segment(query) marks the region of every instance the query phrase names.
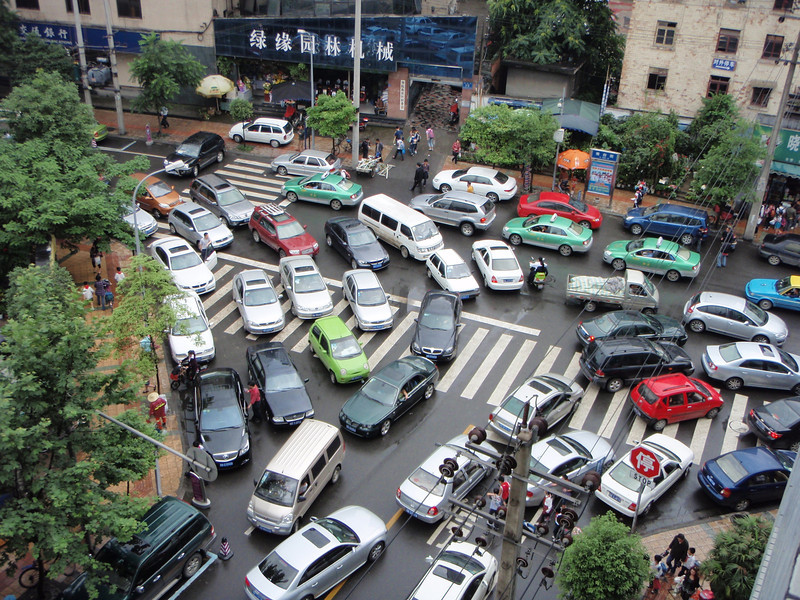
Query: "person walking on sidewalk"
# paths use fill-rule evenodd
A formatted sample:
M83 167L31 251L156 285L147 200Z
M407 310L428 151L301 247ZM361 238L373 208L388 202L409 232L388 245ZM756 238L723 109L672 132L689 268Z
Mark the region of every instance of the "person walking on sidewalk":
M169 129L169 123L167 118L169 112L167 106L162 106L159 112L160 116L160 127L163 129Z
M683 562L686 558L689 550L689 545L683 533L678 533L670 543L667 549L663 554L668 554L666 562L670 574L674 574L677 569Z
M110 289L110 283L107 279L103 279L100 274L97 274L95 280L95 294L98 301L98 305L102 310L106 310L106 294Z
M409 190L413 192L418 186L422 192L423 187L423 180L424 170L422 164L418 162L414 173L414 177L412 186Z
M167 427L166 413L167 401L165 396L161 395L154 391L149 393L147 397L149 405L149 415L147 420L148 424L154 418L156 423L156 428L159 432L165 430Z
M383 162L383 158L382 153L384 146L378 137L375 140L375 153L374 158L380 160L378 161Z
M114 278L117 284L118 284L125 278L125 274L122 271L120 266L116 266L116 272Z
M369 152L370 144L368 139L364 139L360 144L361 154L362 159L367 159L369 155Z
M456 139L452 147L452 159L454 164L457 164L460 154L461 150L461 146L460 141Z
M89 284L88 282L84 281L83 287L81 291L83 299L91 304L93 303L93 299L95 292Z
M428 125L426 132L426 136L428 147L429 153L434 150L435 142L435 135L433 130L432 125Z
M199 243L200 253L201 259L205 262L208 258L212 250L212 246L209 234L206 232L202 238Z
M405 145L402 137L396 139L396 149L393 158L396 159L399 153L402 162L404 161Z
M423 172L422 177L421 189L424 189L426 187L429 176L430 165L427 159L424 159L422 165Z
M103 257L103 253L99 250L99 240L95 239L90 249L89 254L93 269L97 271L98 273L101 272L101 262Z
M402 140L403 138L403 131L401 127L397 126L394 132L395 144L397 143L397 140Z
M736 237L729 225L726 227L723 234L721 247L717 259L717 268L723 268L727 266L727 257L732 252L736 245Z
M410 153L413 157L417 152L417 147L420 140L420 135L416 127L412 127L410 136L409 137L409 143Z

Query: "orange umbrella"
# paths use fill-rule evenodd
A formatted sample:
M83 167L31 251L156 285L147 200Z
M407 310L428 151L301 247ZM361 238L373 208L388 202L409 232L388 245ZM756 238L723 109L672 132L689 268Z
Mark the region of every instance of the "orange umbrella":
M568 170L587 169L590 161L590 156L588 153L574 149L570 149L559 154L557 161L557 166Z

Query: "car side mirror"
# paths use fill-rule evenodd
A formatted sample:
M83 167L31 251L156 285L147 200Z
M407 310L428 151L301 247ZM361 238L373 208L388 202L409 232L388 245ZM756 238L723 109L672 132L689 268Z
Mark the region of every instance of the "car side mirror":
M463 326L463 324L462 323L458 323L457 326L459 328Z
M307 225L303 225L303 229L307 229Z
M283 299L284 297L283 293L281 293L277 295L278 299Z
M254 486L258 486L258 481L257 479L253 479L253 484Z
M310 380L310 378L305 378L304 381L304 383L308 383Z
M137 594L141 594L144 593L145 589L144 586L140 586L142 585L135 587L135 591Z

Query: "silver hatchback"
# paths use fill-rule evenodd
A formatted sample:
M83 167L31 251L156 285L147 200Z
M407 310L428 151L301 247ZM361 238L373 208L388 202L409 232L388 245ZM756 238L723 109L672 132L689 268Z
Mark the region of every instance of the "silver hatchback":
M790 390L795 395L800 395L800 356L788 353L772 345L749 342L736 342L722 345L707 346L702 358L703 369L711 379L722 381L727 389L736 390L748 386L779 390Z
M779 317L765 311L753 303L743 298L728 294L715 292L701 292L690 298L684 306L683 322L693 333L701 333L706 330L735 338L761 343L768 343L782 346L788 337L788 329L786 323Z
M409 203L410 207L423 213L435 222L458 227L463 235L470 236L474 234L475 230L487 230L496 217L495 205L493 201L484 196L464 191L451 191L440 194L426 194L415 196Z

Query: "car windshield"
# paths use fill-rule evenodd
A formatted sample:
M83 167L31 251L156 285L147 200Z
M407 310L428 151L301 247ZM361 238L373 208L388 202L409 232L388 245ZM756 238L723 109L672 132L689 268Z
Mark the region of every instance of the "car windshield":
M629 242L626 246L626 251L630 252L642 248L644 245L644 239L636 239L638 240L633 240Z
M738 350L736 343L730 343L718 347L718 351L723 360L728 363L741 359L741 355Z
M295 276L294 281L294 289L295 293L309 293L318 292L326 290L326 285L322 277L317 273L310 273L312 274Z
M286 370L276 373L270 373L266 380L266 392L279 392L291 389L304 388L304 383L298 373L294 370Z
M494 176L494 180L501 184L501 185L506 183L509 179L507 175L503 173L498 171Z
M744 310L744 314L755 322L757 326L762 326L766 324L768 320L768 314L758 306L751 302L746 300Z
M372 378L361 388L360 393L380 404L387 406L393 406L398 395L398 388L380 379Z
M421 467L419 467L409 476L409 480L416 486L432 495L440 497L444 495L445 489L445 484L444 480L441 476L433 474L425 470Z
M213 230L221 224L217 217L210 213L205 214L195 218L194 222L196 229L200 232Z
M586 203L574 197L570 197L568 203L573 207L582 212L586 212L588 208Z
M279 239L284 240L300 236L306 232L303 227L298 221L291 221L289 222L277 225L277 234Z
M649 404L652 405L656 404L659 400L659 396L650 388L648 384L644 383L639 387L639 392L643 400Z
M201 333L207 330L207 326L205 321L201 316L197 315L178 319L172 330L172 334L178 336L187 336Z
M648 216L653 214L657 212L659 212L660 206L661 205L653 205L655 206L648 207L644 209L644 210L641 214L644 216Z
M199 156L200 150L200 145L192 143L183 143L176 149L176 153L183 156L195 158Z
M158 181L154 183L147 186L147 190L153 198L159 198L166 195L171 193L173 191L172 188L162 181Z
M99 562L110 566L110 568L100 567L99 575L106 580L103 585L107 585L110 590L116 589L124 592L128 591L136 574L136 569L138 562L133 553L126 551L116 539L112 539L99 550L95 558ZM135 536L126 546L136 543L143 543Z
M412 231L414 240L419 241L429 240L438 234L438 230L432 221L426 221L412 227Z
M200 417L201 429L204 431L217 431L243 427L244 423L241 411L235 404L220 405L216 405L213 390L208 391L203 388L203 407Z
M351 247L356 247L365 246L375 242L376 238L373 232L368 229L353 231L348 236L348 242Z
M445 278L450 279L458 279L470 277L471 274L469 269L465 263L457 263L459 264L450 265L446 266L445 273Z
M200 258L195 252L188 252L184 254L174 255L170 258L170 269L176 271L194 267L203 263Z
M323 528L333 535L340 543L351 544L356 544L360 542L360 540L356 533L349 527L340 521L330 518L324 518L316 521L315 525Z
M281 506L291 507L293 504L299 481L284 475L267 470L262 476L256 488L254 493L256 497Z
M491 267L493 271L515 271L520 270L516 259L510 257L508 258L495 258L491 260Z
M779 349L778 351L780 355L782 361L784 365L785 365L795 373L798 371L798 364L791 355L784 351Z
M220 206L230 206L247 200L242 193L237 189L232 187L232 188L217 194L217 198Z
M362 349L356 339L351 335L343 338L335 339L330 342L332 356L336 359L348 359L358 356L362 353Z
M777 291L782 294L788 289L792 287L791 282L791 276L787 276L779 280L776 280L775 286Z
M747 470L738 459L735 454L731 453L719 457L716 461L716 463L719 468L732 482L737 483L749 475Z
M376 306L384 304L386 302L386 298L385 294L381 288L372 288L370 289L359 289L357 292L356 303L361 306Z
M271 304L277 302L277 297L275 291L271 288L265 287L263 288L249 289L245 291L243 300L244 306L259 306Z
M282 589L287 589L289 585L296 578L298 571L280 556L277 551L273 551L259 563L258 567L263 576L274 585Z
M440 561L444 563L449 563L457 566L472 574L477 574L483 571L484 569L483 565L473 557L463 553L452 551L447 551L441 556Z

